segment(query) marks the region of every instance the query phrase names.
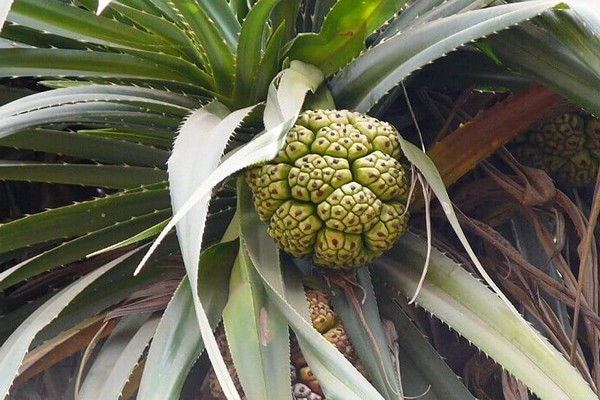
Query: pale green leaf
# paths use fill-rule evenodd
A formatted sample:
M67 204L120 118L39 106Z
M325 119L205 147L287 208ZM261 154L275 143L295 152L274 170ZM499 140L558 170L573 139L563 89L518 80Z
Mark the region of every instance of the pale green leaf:
M463 44L531 18L554 6L556 1L537 0L521 3L501 5L480 10L474 10L443 18L404 31L368 50L345 67L331 82L331 89L336 100L342 107L364 112L368 111L382 97L411 73Z
M516 317L521 319L524 326L529 327L526 322L492 279L486 271L470 245L454 211L453 206L443 181L433 161L420 149L398 135L401 147L404 154L411 163L422 173L431 189L437 198L450 224L476 268L486 282L507 306L514 313Z
M278 251L273 241L268 237L264 225L260 222L252 204L250 190L242 183L238 186L239 208L242 219L240 224L243 236L247 242L247 247L251 261L262 280L269 297L282 314L286 316L289 324L295 332L304 356L312 370L318 378L327 396L331 398L356 399L379 399L383 398L340 352L327 341L323 337L320 333L313 328L308 315L307 304L303 292L301 281L293 276L288 276L286 280L282 275L282 270L278 262L274 264L270 262ZM293 287L290 294L289 286ZM284 278L287 284L283 286Z
M84 235L55 246L48 250L27 259L5 270L0 273L0 290L22 282L45 271L83 259L88 254L99 250L116 242L127 241L131 243L131 239L138 237L140 231L146 232L148 228L160 221L167 219L171 212L171 208L160 211L153 212L147 215L137 216L125 221L111 225L101 229L92 231Z
M393 321L399 336L397 343L398 349L402 381L405 397L418 397L427 392L426 398L432 397L432 400L476 400L455 373L441 357L437 350L433 348L421 331L415 325L398 305L387 299L382 301L382 314Z
M78 399L89 400L102 398L107 399L117 399L147 345L158 325L159 318L149 318L151 313L138 313L122 317L115 328L91 363L90 368L82 382L78 395Z
M191 193L175 214L172 219L153 244L140 264L141 267L168 232L199 202L206 201L210 192L218 183L247 166L273 159L284 143L286 134L297 118L306 92L315 90L321 82L323 76L315 72L315 68L299 62L294 62L290 68L283 71L282 75L291 74L298 78L297 82L292 79L286 80L287 84L281 89L283 92L280 97L282 102L274 106L269 106L270 102L279 102L277 93L272 83L274 95L269 97L265 111L265 123L267 130L260 134L247 144L228 154L214 171L210 171L205 180L192 190L188 187L185 191ZM269 128L266 120L268 111L276 109L276 115L269 120L275 123L275 127ZM202 146L208 153L214 157L215 151L210 147ZM204 221L193 220L192 223L204 225ZM285 107L287 114L281 114L282 103ZM303 97L293 99L293 95ZM182 171L187 171L184 163ZM290 94L286 97L284 93ZM294 111L294 104L297 108Z
M60 312L70 303L88 286L104 274L138 251L140 249L136 249L108 263L68 286L37 309L19 326L5 342L0 349L0 363L2 367L0 370L0 397L6 397L23 359L26 354L31 343L37 334L57 317Z
M113 0L98 0L97 15L100 15L102 12Z
M138 394L138 399L153 399L160 400L178 397L188 373L194 363L204 350L204 344L196 317L189 280L185 277L169 303L161 319L148 354ZM205 308L210 325L213 329L221 319L222 312L228 299L228 291L230 272L237 253L237 240L212 246L202 253L199 265L198 280L198 295Z
M598 398L573 366L562 355L477 279L469 274L453 261L434 248L426 279L416 299L417 303L446 323L491 357L527 386L542 399L565 400L577 399L592 400ZM416 289L423 270L427 245L424 240L408 232L390 252L375 261L374 266L380 279L403 293L406 297L411 297Z
M126 189L159 182L166 181L167 176L165 171L153 168L121 166L91 165L53 164L22 162L12 162L0 160L0 180L56 183L122 189Z
M223 312L223 320L228 344L238 376L248 398L265 399L291 399L289 365L289 335L287 322L267 296L246 252L243 244L232 273L229 300Z
M156 240L140 264L142 266L152 252L172 227L176 225L188 276L191 281L197 281L197 262L200 251L201 239L205 224L207 205L210 192L215 185L227 177L250 164L274 157L281 146L285 134L296 118L300 110L301 101L292 118L280 124L276 130L266 131L279 140L273 143L273 139L266 141L254 140L223 161L218 168L219 156L222 152L232 131L251 110L251 107L231 113L223 119L211 112L211 108L221 108L216 113L225 114L223 107L214 102L210 109L200 109L197 115L199 122L194 122L195 126L188 120L184 125L176 142L173 155L169 162L169 172L171 179L171 191L175 215ZM207 320L204 310L196 292L192 291L196 313L202 334L207 346L208 353L225 393L233 398L239 398L225 366ZM313 89L320 83L320 79L303 87L303 94ZM208 136L203 142L190 126L193 126ZM204 149L206 156L199 156L196 152ZM215 146L207 146L207 140L212 140ZM311 78L301 75L304 82ZM193 218L187 213L191 211Z
M344 323L345 329L351 339L354 348L359 358L364 364L369 376L379 391L389 399L398 397L401 392L400 384L388 349L388 345L379 315L379 311L369 272L366 267L357 271L358 283L363 290L353 290L358 301L367 327L371 332L367 332L361 320L346 293L339 288L334 288L336 295L331 297L331 302L335 311Z
M14 0L6 0L1 3L0 4L0 33L2 30L2 28L12 5L13 1Z
M250 107L230 113L221 103L214 102L192 113L183 125L175 142L174 149L168 165L170 188L173 209L176 214L190 198L198 186L202 185L218 166L228 141L234 130L254 107ZM198 264L210 197L209 193L202 197L177 225L177 232L188 277L191 282L198 282ZM192 290L192 295L200 329L205 342L210 359L219 376L226 380L221 384L225 392L237 398L237 392L221 356L197 292Z

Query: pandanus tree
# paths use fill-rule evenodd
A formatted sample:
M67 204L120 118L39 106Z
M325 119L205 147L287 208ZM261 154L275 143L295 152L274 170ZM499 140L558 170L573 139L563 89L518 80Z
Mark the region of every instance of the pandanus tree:
M572 189L559 175L557 188L545 172L519 163L502 146L518 135L513 153L553 174L574 154L543 151L571 146L594 155L594 131L585 131L588 139L570 140L580 118L597 127L594 116L600 114L600 13L592 1L382 0L112 0L12 0L0 4L0 98L1 194L7 205L0 228L0 343L0 396L11 398L59 397L100 398L396 399L401 398L461 399L483 397L562 399L596 399L600 385L597 255L592 234L599 207L588 189ZM586 162L586 185L593 183L598 163ZM480 384L485 373L495 391Z

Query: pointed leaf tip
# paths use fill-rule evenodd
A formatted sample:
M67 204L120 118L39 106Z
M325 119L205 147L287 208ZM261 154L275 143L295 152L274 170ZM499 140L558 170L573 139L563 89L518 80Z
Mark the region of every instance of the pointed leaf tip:
M13 0L5 0L2 2L0 2L0 33L2 30L2 28L10 10L13 2Z
M99 0L98 3L98 5L96 15L100 15L105 8L113 1L111 0Z

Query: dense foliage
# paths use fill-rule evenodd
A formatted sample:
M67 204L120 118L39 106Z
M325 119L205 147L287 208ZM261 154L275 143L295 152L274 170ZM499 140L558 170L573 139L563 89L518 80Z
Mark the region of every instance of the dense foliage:
M0 317L0 396L10 398L207 398L213 396L256 399L309 398L395 399L421 397L429 399L505 398L596 399L600 389L600 327L595 223L600 209L592 175L578 189L559 179L556 185L543 171L519 164L502 145L533 126L542 126L567 113L600 116L600 13L591 0L498 2L485 0L156 0L13 0L0 3L0 202ZM281 162L287 135L303 109L366 113L396 126L398 153L369 155L394 165L377 171L401 186L402 194L377 193L397 221L411 213L409 232L397 241L392 224L385 227L389 240L359 262L367 267L348 270L348 259L329 249L321 254L344 271L320 269L305 252L280 251L268 232L263 200L254 207L251 190L265 183L251 177L270 173L264 162ZM368 240L347 231L339 236L349 243ZM326 148L322 157L342 157ZM320 236L335 248L330 232ZM365 230L371 232L378 223L370 220ZM370 168L369 159L354 168Z

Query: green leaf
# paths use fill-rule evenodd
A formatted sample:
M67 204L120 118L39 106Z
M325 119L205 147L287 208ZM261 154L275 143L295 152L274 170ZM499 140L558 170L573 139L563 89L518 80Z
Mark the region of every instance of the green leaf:
M155 89L134 87L122 85L84 85L63 88L34 94L14 101L0 108L0 117L7 117L44 108L48 108L61 105L88 102L112 102L122 104L128 104L146 107L150 110L158 111L165 113L183 116L193 109L199 106L199 102L193 98Z
M156 36L162 38L165 42L169 43L172 50L176 51L189 61L194 63L199 66L203 66L203 57L190 38L181 27L166 19L162 14L156 15L151 14L147 5L142 9L138 9L117 2L110 5L112 9L136 24L142 27Z
M100 44L113 47L124 48L131 48L154 51L159 50L167 54L174 51L168 47L168 43L162 41L155 36L134 27L125 25L113 20L96 16L80 8L54 1L20 0L14 4L8 17L9 21L41 31L45 31L79 41Z
M166 180L167 176L165 171L157 169L141 167L94 165L52 164L23 162L0 161L0 180L10 180L36 182L44 182L123 189L138 187L143 185L161 182Z
M120 165L124 164L148 167L166 168L166 163L170 153L168 151L149 146L118 140L119 132L115 131L111 136L116 136L115 140L94 135L92 131L66 132L55 130L38 128L26 130L4 137L0 139L0 146L6 146L21 149L28 149L76 157L106 163Z
M305 94L310 90L314 91L322 81L323 77L315 67L298 62L292 62L291 66L282 73L280 89L276 91L274 81L271 85L269 96L264 114L265 125L267 130L245 145L240 147L223 159L220 165L213 170L199 172L205 179L190 191L189 182L181 178L181 184L175 190L189 193L187 197L182 196L182 202L172 219L153 244L142 261L140 267L172 228L176 226L197 203L208 202L207 197L212 189L220 182L247 166L272 159L283 145L287 133L297 118L301 108ZM223 131L231 132L234 126L232 122L238 121L247 110L239 110L220 123L228 130L211 131L211 136L218 138ZM203 230L204 219L189 219L191 224L196 224L194 236ZM215 152L212 147L200 146L207 152L206 161L214 160ZM177 175L188 176L189 172L185 162L180 162L181 166L178 170ZM183 161L192 157L188 149L181 145L181 155ZM217 122L213 121L207 127L214 126ZM192 240L191 246L200 246ZM208 117L199 112L198 117ZM194 140L190 133L190 138L185 140ZM189 262L194 265L191 257ZM224 148L222 142L219 147Z
M0 33L2 30L2 28L6 20L8 14L13 2L13 0L5 0L7 1L3 1L0 5Z
M390 38L398 33L435 20L441 18L451 16L466 11L485 7L494 1L492 0L456 0L452 1L434 0L421 1L413 2L397 17L386 27L382 34L378 37L378 41Z
M60 312L70 303L87 287L104 274L120 264L120 262L126 259L135 253L136 249L93 271L84 277L73 283L54 296L35 311L18 327L6 341L0 349L0 363L3 367L0 371L0 397L6 397L12 384L14 377L17 376L18 369L32 341L39 332L57 317Z
M597 397L573 366L554 348L508 307L483 284L442 253L434 249L432 255L426 279L416 299L418 304L449 325L499 363L527 386L542 399L597 399ZM407 297L412 296L417 287L424 263L427 246L424 240L408 232L392 250L374 262L374 267L380 280L400 291Z
M99 17L77 7L56 1L18 0L14 4L8 17L9 21L41 31L45 31L83 42L87 42L125 49L132 48L151 51L160 51L167 54L174 53L169 44L157 37L144 31L118 22L110 19Z
M215 22L216 25L221 32L222 37L232 50L236 49L238 45L238 40L240 33L240 25L233 11L226 0L197 0L201 7L207 14L210 19Z
M22 262L5 270L0 273L0 291L11 286L24 281L34 276L57 267L80 260L89 254L120 241L134 237L141 231L155 224L168 218L171 212L170 208L165 210L153 212L147 215L140 216L102 228L56 246L38 255L28 258Z
M207 77L202 75L200 69L193 75L184 72L189 72L189 65L184 61L162 56L165 62L160 64L132 55L80 50L18 48L1 48L0 53L0 77L31 76L40 76L51 77L60 76L110 78L135 78L147 80L180 82L191 86L212 87ZM164 67L167 59L179 63L179 71Z
M99 249L87 255L87 257L91 257L128 246L145 240L153 237L157 236L160 232L167 224L169 219L168 218L142 231L129 236L122 240L118 242L114 243L114 241L106 247Z
M150 313L140 313L123 317L102 347L92 363L90 368L82 382L78 395L78 399L87 400L102 398L107 399L114 399L118 398L129 379L155 332L160 319L156 317L150 318Z
M269 30L269 16L274 7L278 4L280 0L261 0L252 7L245 20L240 33L237 55L237 61L234 92L234 103L242 105L248 105L256 102L256 92L257 88L256 84L257 76L262 73L259 68L264 49L264 44L266 41Z
M354 290L362 311L366 324L370 332L366 332L365 328L346 293L342 292L339 288L334 288L336 295L331 297L333 308L344 323L344 327L350 338L353 346L359 358L364 364L370 378L379 391L388 399L397 398L401 393L400 384L389 352L385 334L383 330L376 299L368 269L364 268L357 272L359 285L363 289L360 291ZM372 335L373 341L368 337Z
M271 16L271 22L274 27L284 26L285 30L282 34L283 36L283 42L288 42L292 40L296 34L296 25L293 21L298 20L298 14L302 0L281 0L274 10Z
M210 19L216 14L210 12L217 8L218 17L222 17L223 3L227 7L227 11L233 15L228 7L223 0L215 0L216 7L207 7L207 2L203 0L199 2L194 2L186 0L178 0L169 2L172 6L181 16L182 21L189 30L188 34L193 35L198 45L202 47L208 63L208 68L215 82L215 91L223 95L228 95L233 87L233 78L235 74L235 62L233 50L236 47L227 42L234 40L237 45L237 32L234 38L223 35L217 22L222 18L214 19ZM238 24L234 17L235 24Z
M555 5L555 1L538 0L520 3L501 5L481 10L470 11L433 21L402 32L370 49L346 66L331 82L330 86L337 103L345 108L366 112L383 96L411 73L459 46L463 44L533 17Z
M172 156L169 160L169 179L173 210L177 214L188 201L198 186L202 186L219 164L220 158L234 130L254 107L250 107L230 113L221 103L214 102L192 113L181 128L175 143ZM193 283L198 280L198 264L210 197L210 193L206 193L177 224L177 232L188 277ZM218 376L224 376L225 381L221 383L225 393L236 393L234 385L223 361L197 292L192 290L192 295L200 329L207 348L208 354ZM204 132L199 136L197 132ZM203 154L199 155L200 150Z
M163 209L169 204L167 188L160 189L136 191L112 195L31 215L0 225L0 249L4 252L53 240L66 238L91 232L137 216L144 215L159 209Z
M252 205L251 192L242 182L238 187L239 209L241 219L240 224L243 237L247 240L248 253L251 261L263 282L268 295L272 302L287 319L289 324L295 332L303 354L312 370L318 378L321 386L328 398L361 399L382 399L382 397L340 352L334 347L317 331L312 326L308 313L307 304L301 280L293 276L293 272L287 269L283 272L279 262L273 263L273 258L277 257L278 249L267 233Z
M267 96L270 81L277 75L280 68L281 46L282 48L285 31L285 22L282 22L273 32L268 41L264 50L262 58L258 67L257 76L254 83L255 97L256 101L265 99Z
M467 86L474 90L498 92L519 92L532 82L525 77L512 73L502 66L497 64L483 53L473 48L461 48L425 67L417 74L411 82L411 87L426 87L437 89L463 90Z
M581 62L573 52L544 30L528 25L492 36L486 41L491 45L494 55L498 57L503 64L533 79L541 82L556 92L595 115L600 115L600 104L597 94L600 90L600 76Z
M241 236L242 245L232 273L228 303L223 312L223 320L228 344L237 373L244 390L244 394L249 398L264 399L291 399L289 364L289 335L287 322L267 296L246 252L243 235Z
M425 393L429 396L434 396L433 400L476 400L450 367L442 359L437 351L432 347L423 334L410 320L403 310L387 298L382 296L381 302L383 315L392 320L400 337L398 342L400 366L404 392L405 397L417 397Z
M178 398L180 392L189 371L204 349L204 345L196 317L189 280L185 277L173 296L162 317L151 345L146 362L138 394L138 398L159 400L174 398ZM203 252L199 265L198 280L198 292L200 299L206 310L211 327L215 327L219 321L228 298L228 291L230 272L237 253L238 241L232 241L211 246Z
M362 1L359 7L354 0L341 0L336 3L328 14L321 30L318 34L314 33L299 35L289 51L288 56L293 60L298 60L315 65L321 69L326 77L331 75L357 56L364 48L365 39L372 33L398 12L406 1L402 0L374 0Z
M591 9L591 2L572 0L571 10L567 9L564 11L552 11L541 16L538 20L540 25L550 32L583 64L598 77L600 77L600 39L598 36L600 33L600 13Z
M66 104L19 114L4 118L0 122L0 138L7 136L25 129L47 124L58 123L77 122L82 123L86 122L99 124L133 126L151 126L155 124L161 127L167 126L176 127L181 119L164 115L146 112L144 108L121 104L109 103L79 103L75 104Z

